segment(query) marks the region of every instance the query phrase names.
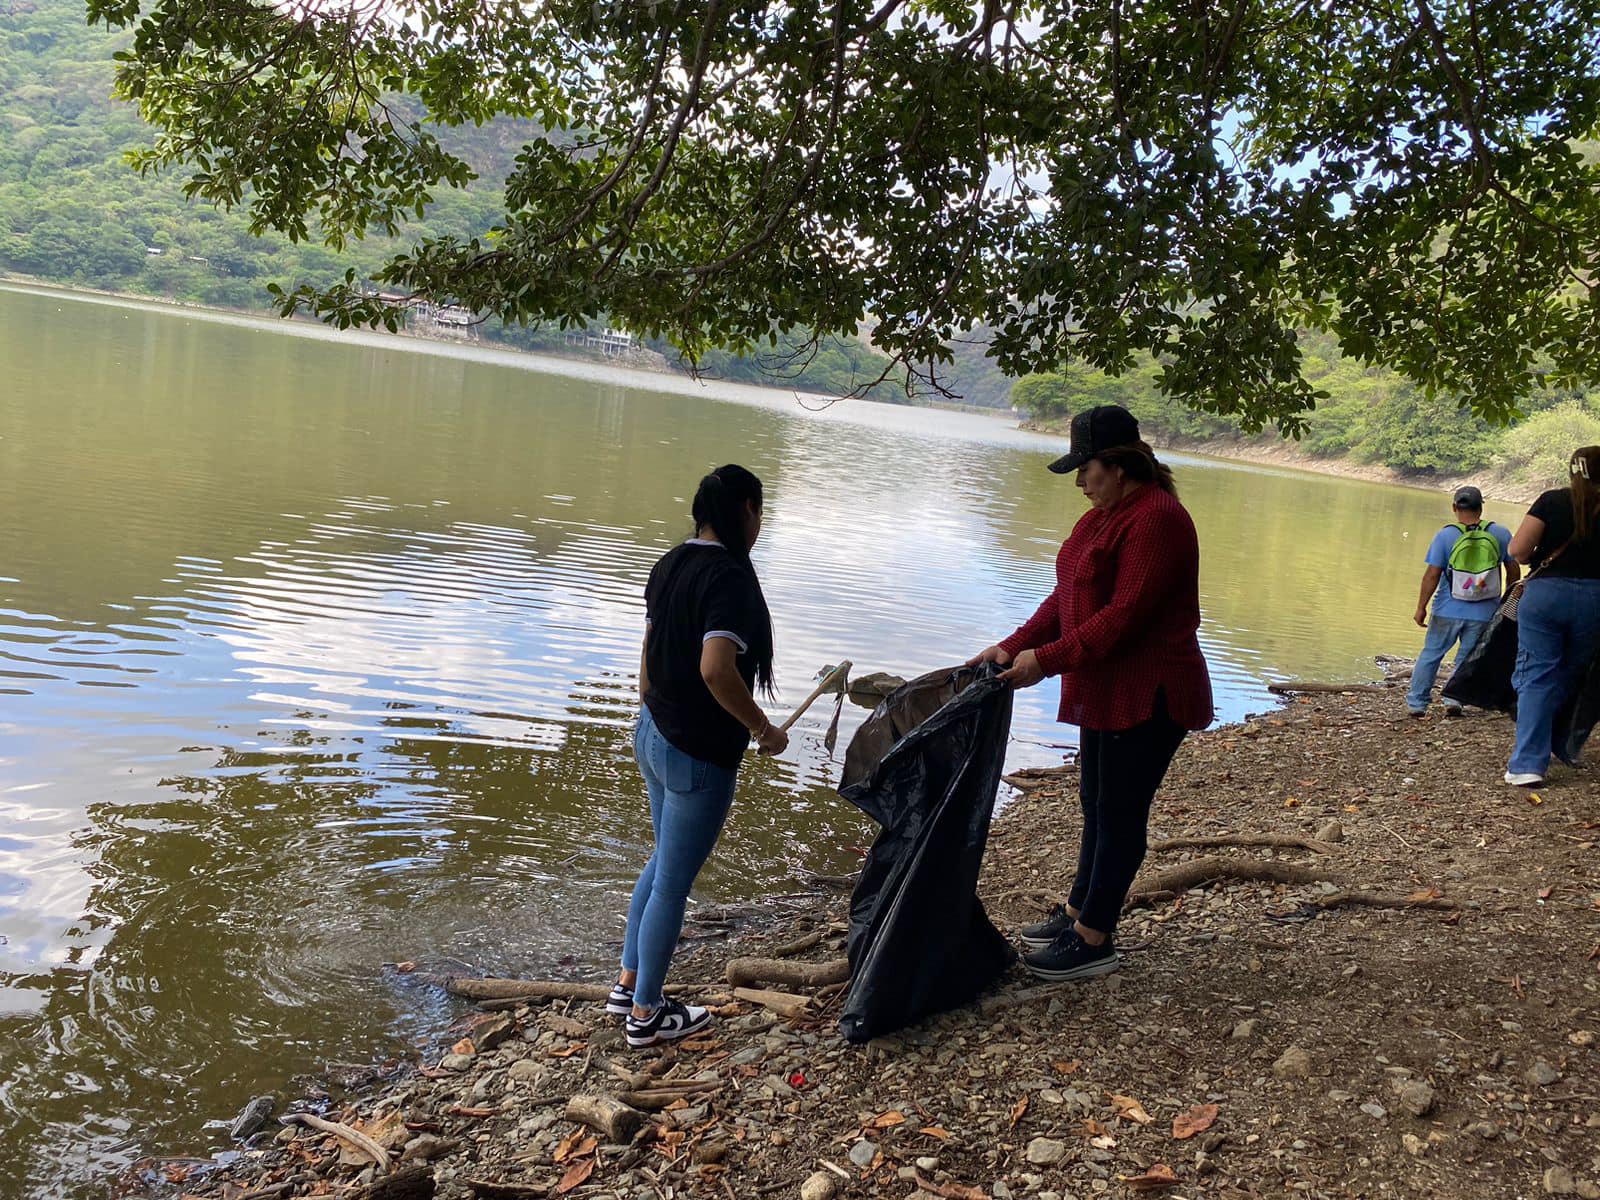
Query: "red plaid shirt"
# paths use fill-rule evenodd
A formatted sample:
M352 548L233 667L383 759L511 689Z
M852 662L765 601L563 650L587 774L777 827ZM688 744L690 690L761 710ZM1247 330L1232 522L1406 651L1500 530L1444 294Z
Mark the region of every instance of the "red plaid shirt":
M1057 587L1030 620L999 645L1013 655L1032 649L1045 672L1063 679L1059 721L1101 731L1124 731L1152 717L1157 689L1164 689L1169 714L1186 729L1204 729L1214 717L1208 670L1199 646L1198 541L1192 519L1176 498L1153 485L1144 486L1110 510L1089 509L1057 554Z

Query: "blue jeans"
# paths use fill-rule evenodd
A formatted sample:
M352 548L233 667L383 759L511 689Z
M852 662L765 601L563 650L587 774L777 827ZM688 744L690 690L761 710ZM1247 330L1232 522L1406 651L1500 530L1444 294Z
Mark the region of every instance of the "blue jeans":
M1489 628L1490 620L1481 621L1441 617L1436 614L1430 614L1424 645L1415 665L1406 702L1409 710L1415 714L1425 711L1430 701L1433 685L1443 659L1453 645L1459 644L1455 660L1458 665L1470 656ZM1491 617L1496 606L1488 605Z
M1600 647L1600 580L1543 577L1530 580L1518 604L1518 652L1513 681L1517 694L1516 740L1508 768L1509 773L1544 775L1551 761L1554 718Z
M645 1008L657 1008L663 1001L662 986L681 933L687 899L693 883L718 840L732 802L737 772L690 756L673 746L659 731L646 706L642 709L635 740L636 758L648 792L655 847L633 890L622 954L623 970L638 971L634 1003Z

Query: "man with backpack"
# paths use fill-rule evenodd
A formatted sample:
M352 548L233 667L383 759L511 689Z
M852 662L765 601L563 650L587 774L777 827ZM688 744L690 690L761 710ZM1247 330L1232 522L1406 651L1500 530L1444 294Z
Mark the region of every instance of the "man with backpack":
M1520 568L1508 551L1512 531L1482 519L1483 499L1479 488L1464 485L1453 493L1454 521L1442 527L1429 545L1415 622L1427 630L1424 646L1413 672L1406 705L1412 717L1424 717L1440 664L1452 646L1459 645L1455 659L1458 664L1469 657L1488 628L1504 594L1520 577ZM1460 716L1463 708L1457 703L1445 700L1446 716ZM1432 600L1432 620L1427 619L1430 596Z

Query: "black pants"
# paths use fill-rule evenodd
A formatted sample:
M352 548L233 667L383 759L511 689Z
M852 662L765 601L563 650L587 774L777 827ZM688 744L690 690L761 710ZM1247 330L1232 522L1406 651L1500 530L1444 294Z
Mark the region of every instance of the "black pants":
M1077 873L1068 901L1085 927L1109 933L1114 930L1129 889L1146 854L1149 814L1155 794L1186 732L1168 713L1164 692L1158 691L1152 718L1128 730L1115 732L1081 729L1079 761L1083 829Z

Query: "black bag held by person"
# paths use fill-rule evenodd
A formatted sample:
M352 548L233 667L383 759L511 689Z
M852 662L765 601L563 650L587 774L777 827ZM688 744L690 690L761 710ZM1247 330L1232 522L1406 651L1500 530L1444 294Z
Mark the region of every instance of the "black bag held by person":
M1516 620L1518 604L1529 582L1543 570L1560 558L1571 541L1564 543L1548 556L1524 578L1512 587L1491 620L1489 629L1466 661L1457 664L1450 679L1441 690L1442 697L1463 704L1512 714L1516 713L1516 694L1512 678L1516 662L1519 642Z
M1515 615L1517 603L1524 585L1520 581L1490 621L1488 630L1466 660L1458 663L1441 692L1443 698L1465 705L1514 714L1516 709L1516 694L1512 680L1518 649L1518 629Z
M1558 713L1553 725L1553 750L1556 756L1569 765L1577 765L1584 746L1596 725L1600 723L1600 653L1590 662L1571 695Z
M1013 693L992 664L936 671L892 691L857 731L848 748L839 793L882 825L852 896L848 942L851 982L839 1024L850 1042L865 1042L971 1001L1008 968L1016 953L988 918L975 892L1009 735Z

